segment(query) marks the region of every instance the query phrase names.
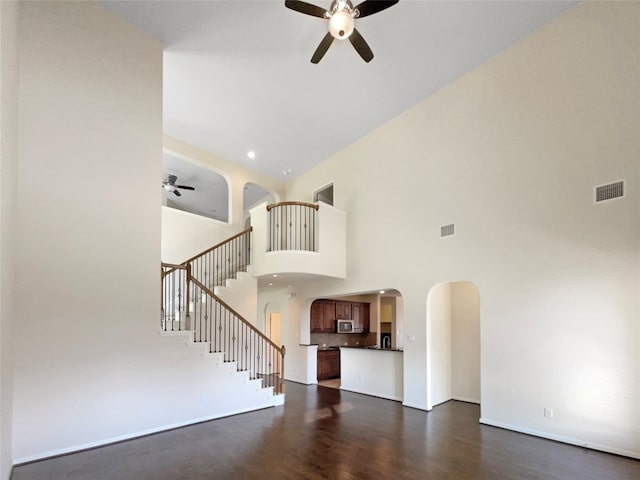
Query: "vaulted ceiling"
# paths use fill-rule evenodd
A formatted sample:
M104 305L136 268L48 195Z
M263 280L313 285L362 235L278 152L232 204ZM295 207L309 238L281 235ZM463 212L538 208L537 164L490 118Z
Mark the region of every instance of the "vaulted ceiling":
M326 21L286 9L283 1L234 1L101 1L103 6L130 21L160 40L164 46L164 132L225 158L282 180L296 176L345 147L498 53L573 6L577 2L561 1L423 1L401 0L397 5L371 16L357 20L356 27L376 55L370 63L364 63L348 41L335 41L319 65L310 64L312 54L327 31ZM330 0L309 0L328 10ZM256 152L253 160L246 155L249 150Z

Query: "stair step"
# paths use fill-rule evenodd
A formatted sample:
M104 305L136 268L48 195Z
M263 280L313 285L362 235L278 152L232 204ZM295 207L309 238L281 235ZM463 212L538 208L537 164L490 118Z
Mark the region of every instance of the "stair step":
M161 336L165 336L169 337L174 336L190 336L192 339L194 331L190 330L175 330L171 331L171 330L167 331L160 329L159 328L158 332Z

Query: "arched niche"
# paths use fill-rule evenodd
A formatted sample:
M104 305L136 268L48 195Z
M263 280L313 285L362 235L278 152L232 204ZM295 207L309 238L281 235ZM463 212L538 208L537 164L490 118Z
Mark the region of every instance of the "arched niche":
M163 155L162 205L179 210L224 222L229 222L230 192L228 178L211 169L173 153L165 151ZM171 183L172 178L168 176L178 177Z

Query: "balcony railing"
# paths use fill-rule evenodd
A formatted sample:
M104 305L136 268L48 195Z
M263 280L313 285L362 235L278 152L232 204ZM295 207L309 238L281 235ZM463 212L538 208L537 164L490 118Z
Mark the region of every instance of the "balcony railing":
M318 205L300 202L280 202L282 203L267 205L269 238L268 245L268 251L285 251L289 250L306 251L317 251L317 217Z

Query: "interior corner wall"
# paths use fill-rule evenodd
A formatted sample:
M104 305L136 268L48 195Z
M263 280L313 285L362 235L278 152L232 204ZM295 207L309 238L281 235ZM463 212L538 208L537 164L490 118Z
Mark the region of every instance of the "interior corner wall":
M12 453L13 371L14 352L13 347L13 324L15 317L14 286L16 189L18 153L18 125L17 30L18 2L4 1L0 3L0 286L0 476L1 480L9 480L12 464Z
M480 302L478 290L471 282L459 281L450 283L451 289L451 398L469 402L480 403L480 360L481 356L480 345Z
M327 296L392 286L402 292L404 303L404 405L427 408L427 341L425 293L441 281L471 280L480 293L482 422L640 458L640 410L638 386L640 375L640 155L640 96L638 86L640 75L640 2L583 2L286 185L288 198L310 202L317 187L333 181L336 207L347 212L347 279L318 285L309 296ZM594 205L594 186L622 179L626 182L625 197ZM456 224L456 235L439 239L440 225ZM544 408L554 408L554 418L544 418Z
M427 303L427 316L428 362L429 368L427 374L429 379L428 402L429 408L452 399L451 387L452 383L452 322L451 283L444 283L435 286L429 293Z

